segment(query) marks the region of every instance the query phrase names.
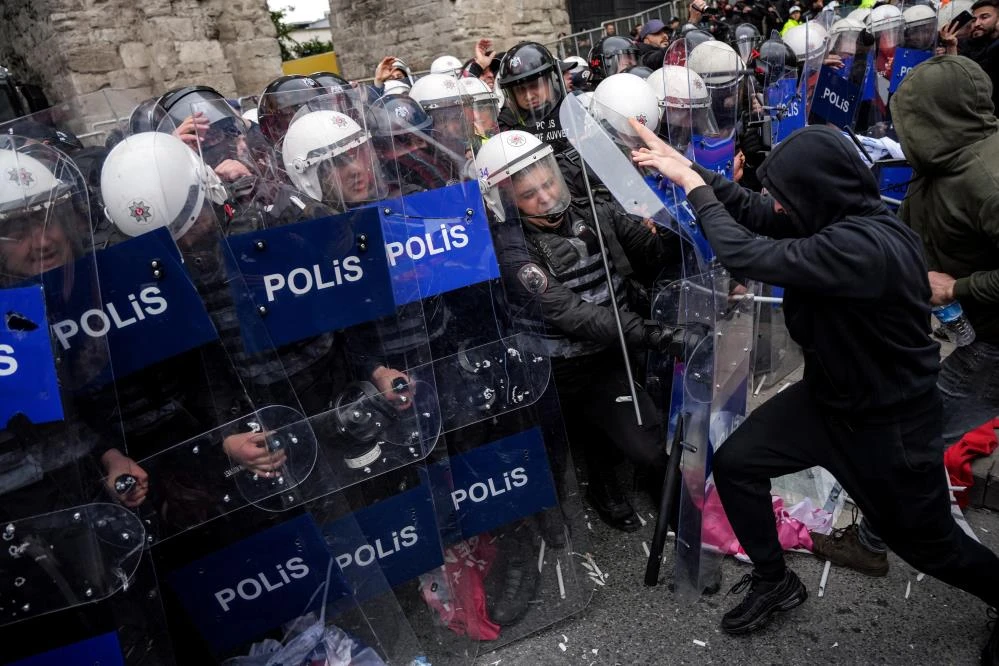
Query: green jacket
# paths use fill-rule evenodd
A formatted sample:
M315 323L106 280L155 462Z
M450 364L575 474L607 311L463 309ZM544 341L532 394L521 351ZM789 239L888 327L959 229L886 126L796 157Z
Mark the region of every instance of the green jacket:
M917 178L911 184L898 215L922 237L929 269L946 273L956 277L955 294L975 328L978 339L999 344L999 121L994 115L991 80L975 61L959 56L937 56L920 65L905 77L890 102L892 116L904 154L914 168Z

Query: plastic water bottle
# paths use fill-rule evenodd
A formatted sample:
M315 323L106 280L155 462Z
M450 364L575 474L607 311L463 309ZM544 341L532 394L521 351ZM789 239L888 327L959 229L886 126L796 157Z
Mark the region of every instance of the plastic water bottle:
M958 301L953 301L945 305L933 307L932 312L939 322L950 340L958 346L965 346L975 341L975 332Z

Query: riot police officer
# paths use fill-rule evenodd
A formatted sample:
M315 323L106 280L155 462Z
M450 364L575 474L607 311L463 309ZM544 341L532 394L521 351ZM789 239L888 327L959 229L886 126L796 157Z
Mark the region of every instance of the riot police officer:
M506 52L500 64L498 83L504 94L505 105L499 116L499 125L501 130L517 129L529 132L541 140L552 145L559 154L569 146L558 120L558 109L566 94L562 75L564 70L572 69L573 64L558 62L545 47L535 42L522 42Z
M678 248L671 239L652 233L608 202L596 203L597 220L586 202L572 200L551 148L526 132L513 130L500 133L481 148L475 161L483 179L487 204L499 219L520 219L527 242L525 251L497 240L497 252L504 277L508 282L512 301L540 301L546 329L535 334L536 343L552 360L554 376L571 441L582 442L590 472L588 491L589 500L608 524L622 531L638 530L638 518L619 485L614 471L615 449L642 469L651 471L651 489L658 494L667 459L661 421L649 396L640 388L637 393L645 425L637 426L631 403L617 399L631 392L617 346L618 335L609 289L617 293L622 329L632 351L665 350L683 342L684 333L651 323L626 306L625 281L632 273L654 272L665 265L679 262ZM595 227L599 223L610 254L610 283L604 273Z

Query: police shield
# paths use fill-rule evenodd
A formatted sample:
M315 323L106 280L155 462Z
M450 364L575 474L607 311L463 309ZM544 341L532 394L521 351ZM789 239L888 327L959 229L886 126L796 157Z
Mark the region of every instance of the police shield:
M628 213L640 219L648 219L665 231L679 235L684 242L684 261L690 266L706 266L711 257L709 248L694 220L693 214L681 192L657 174L639 172L631 162L630 153L638 136L625 137L621 132L632 132L627 118L606 105L597 110L599 120L584 107L576 97L569 97L560 108L561 120L570 142L617 203ZM686 68L675 67L682 72L682 88L687 86ZM689 117L690 109L678 107L685 118ZM663 110L663 115L670 112L668 108ZM660 132L664 131L664 125L660 124ZM684 136L690 137L689 128Z
M123 447L119 430L105 426L92 408L96 399L104 398L108 413L117 413L108 335L112 322L107 297L99 288L92 230L90 192L85 178L66 153L37 138L5 133L0 139L3 178L0 184L0 298L4 315L0 339L0 416L3 464L0 485L3 496L3 609L0 630L9 649L4 655L16 659L81 636L116 632L115 609L132 608L134 627L150 627L150 633L163 624L154 603L136 590L156 588L143 556L147 524L119 502L119 492L105 481L117 463L116 455ZM61 628L29 646L17 636L42 626ZM113 641L138 650L141 641L135 634ZM108 118L105 110L94 118ZM56 127L68 129L62 119Z
M841 18L830 26L827 53L820 68L810 111L810 122L815 123L827 123L840 128L854 128L859 110L867 72L867 63L872 41L864 23L853 18Z
M894 93L902 79L916 66L933 55L937 40L937 14L932 5L907 3L902 6L904 26L901 47L896 50L892 71L892 79L889 86L889 92Z
M438 316L442 323L430 340L446 448L435 452L416 469L435 499L443 561L418 575L417 599L400 597L427 649L438 661L463 660L483 650L484 640L493 649L576 612L587 603L592 586L574 552L584 552L586 539L562 422L552 385L550 351L539 306L540 275L514 267L528 252L522 227L482 170L481 156L487 151L508 154L501 135L484 138L477 129L474 100L460 88L442 84L414 90L420 105L384 102L370 106L369 128L378 151L396 170L390 174L409 195L383 202L388 253L404 253L415 265L413 298L420 298L429 321ZM452 174L444 183L432 179L439 173ZM434 165L433 170L409 168L409 164ZM424 239L428 249L424 255L415 239Z
M871 10L866 23L868 31L873 37L874 44L868 55L869 70L864 99L869 101L865 116L858 121L858 132L877 137L894 135L890 125L890 113L888 102L897 68L903 67L903 62L898 60L898 49L903 47L903 41L905 37L905 22L900 7L893 5L885 5Z
M358 220L368 216L374 221L364 242L369 256L382 258L392 312L376 313L343 331L348 360L371 358L365 367L398 371L389 403L400 421L414 410L422 421L434 415L438 428L449 434L434 446L414 447L416 455L404 466L379 465L375 459L346 493L360 504L355 519L377 544L376 558L425 643L445 656L475 653L481 640L511 640L580 608L579 578L567 552L549 557L546 571L558 596L535 610L538 576L524 577L515 598L499 606L505 581L537 567L540 544L538 513L560 512L551 459L564 459L545 451L551 436L541 434L543 426L558 434L560 421L539 415L537 404L549 385L550 365L524 332L535 332L539 320L531 307L512 306L499 272L496 250L477 179L469 179L472 150L481 144L466 95L443 86L438 97L427 97L427 109L405 98L385 98L362 108L356 118L329 109L328 100L318 98L299 110L281 144L282 163L290 181ZM350 426L348 433L385 447L387 416L344 402L334 405L334 417ZM492 590L486 609L455 614L452 600L485 589ZM338 558L364 567L373 565L369 551L344 544ZM450 574L473 565L479 572L457 582ZM431 410L420 403L422 395L436 398ZM387 531L402 515L415 517ZM247 264L242 270L248 277L260 267ZM498 550L488 544L494 539L504 544ZM501 633L493 619L510 627ZM555 570L566 572L559 585Z
M703 325L710 333L675 366L674 396L670 417L670 442L675 431L682 428L683 468L675 557L674 587L681 598L695 598L707 590L717 590L721 579L721 558L728 553L716 527L726 519L713 482L711 463L714 453L747 415L751 380L755 314L752 285L740 284L722 269L718 268L707 273L686 278L669 285L657 298L656 315L689 326Z
M211 121L178 126L171 132L140 132L124 139L104 161L100 193L118 234L98 261L103 285L114 285L115 303L135 280L157 285L155 306L135 325L143 333L111 339L111 358L133 358L134 369L115 375L115 388L123 404L126 461L106 478L148 526L149 554L158 576L167 584L164 607L171 626L166 641L180 663L205 663L273 650L291 658L315 653L329 643L379 659L408 660L420 651L380 569L348 569L329 546L320 526L335 516L339 533L359 550L368 543L342 498L329 495L352 480L349 462L376 449L419 447L410 427L372 384L350 382L341 344L316 325L301 337L283 338L286 328L267 329L256 323L266 315L251 300L254 288L239 270L235 247L264 267L260 289L279 291L278 278L267 279L267 243L282 247L274 235L239 246L239 232L256 233L301 223L308 198L261 175L267 156L244 132L241 120L225 117L225 109L201 110L198 103L188 113ZM324 283L332 287L350 268L331 259ZM335 251L348 247L332 232L319 247ZM418 409L420 388L409 384L406 389Z

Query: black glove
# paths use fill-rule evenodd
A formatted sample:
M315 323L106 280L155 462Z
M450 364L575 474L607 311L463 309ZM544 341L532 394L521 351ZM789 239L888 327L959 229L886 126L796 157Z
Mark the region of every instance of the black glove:
M740 147L745 157L746 163L750 168L756 169L761 164L768 154L768 148L761 135L761 127L751 127L741 136Z
M687 358L701 342L710 335L710 330L706 325L699 323L689 323L675 327L665 326L656 322L647 322L644 337L645 346L652 350L663 352L677 358Z

